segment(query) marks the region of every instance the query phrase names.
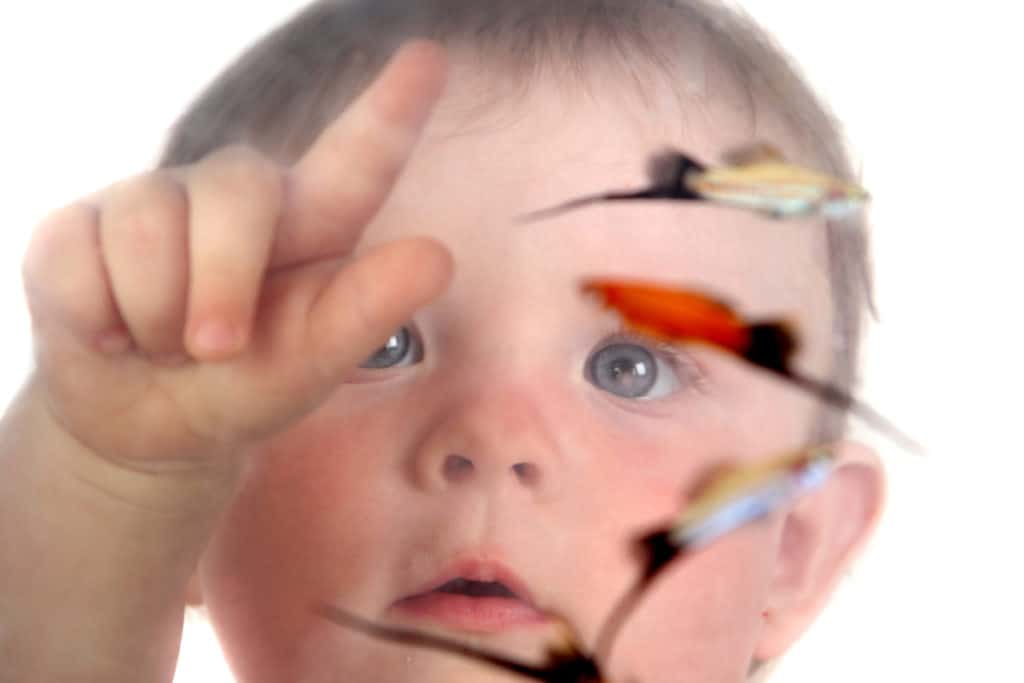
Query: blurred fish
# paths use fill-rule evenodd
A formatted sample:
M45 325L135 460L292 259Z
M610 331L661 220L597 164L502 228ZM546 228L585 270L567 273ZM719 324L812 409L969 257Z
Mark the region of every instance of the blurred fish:
M751 210L774 219L805 218L819 216L830 219L847 218L863 209L870 197L862 187L831 176L789 163L774 146L760 143L727 154L725 165L687 176L686 183L691 191L709 201L722 205Z
M700 343L707 344L781 377L787 382L817 397L824 402L857 415L906 449L916 453L922 452L922 447L888 420L838 387L804 375L792 368L791 361L799 345L792 324L779 320L751 322L743 319L727 304L703 293L646 282L596 278L583 281L581 288L584 294L595 296L603 307L615 311L629 328L639 333L672 343Z
M564 619L555 617L562 633L547 648L547 662L542 665L535 665L520 661L509 656L442 636L412 629L381 624L364 618L338 607L326 604L313 605L314 613L337 624L360 632L377 639L456 655L530 679L547 683L607 683L596 661L582 652L576 632Z
M647 561L645 575L652 576L675 554L696 550L741 527L763 518L807 492L823 484L831 471L834 460L834 451L824 447L816 447L765 460L724 466L714 471L694 488L687 497L687 503L678 517L669 527L645 536L641 541Z
M831 176L789 163L775 147L764 143L756 143L727 152L723 166L709 168L686 154L675 150L668 150L655 155L648 164L648 174L651 184L645 189L603 193L574 199L556 206L528 213L520 217L522 221L535 221L588 205L605 201L648 200L703 201L729 207L747 210L775 219L786 219L819 216L832 219L844 218L861 210L870 197L863 188Z
M789 504L800 496L822 485L830 474L834 461L833 451L824 447L816 447L761 461L728 465L715 469L689 492L680 514L672 523L641 537L638 544L645 567L634 585L616 604L599 634L595 651L602 661L606 661L622 626L635 610L656 577L674 561L689 555L730 533L765 517Z

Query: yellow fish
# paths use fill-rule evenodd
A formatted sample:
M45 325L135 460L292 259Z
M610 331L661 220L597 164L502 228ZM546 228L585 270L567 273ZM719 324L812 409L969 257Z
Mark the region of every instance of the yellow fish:
M840 219L860 211L869 199L868 193L858 185L787 162L775 147L763 143L755 143L726 153L724 165L709 168L682 152L670 150L652 157L648 169L651 185L639 190L606 193L579 198L548 208L526 214L521 220L534 221L597 202L628 200L656 200L701 201L751 211L775 219L787 219L819 216L831 219Z
M729 164L686 175L684 182L692 192L707 200L719 204L753 211L777 219L820 216L831 219L841 219L852 215L861 210L870 198L868 193L861 187L815 171L788 163L776 148L762 143L737 150L726 156Z

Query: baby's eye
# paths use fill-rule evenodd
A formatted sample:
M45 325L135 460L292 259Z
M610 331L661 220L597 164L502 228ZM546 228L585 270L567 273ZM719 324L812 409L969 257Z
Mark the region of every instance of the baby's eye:
M417 333L409 325L402 327L394 334L365 362L359 367L370 369L384 369L405 366L420 362L423 357L422 344Z
M625 398L646 399L660 398L684 389L684 384L697 384L698 372L691 362L688 367L675 351L659 349L652 350L645 343L618 335L591 354L586 363L586 378L600 389Z

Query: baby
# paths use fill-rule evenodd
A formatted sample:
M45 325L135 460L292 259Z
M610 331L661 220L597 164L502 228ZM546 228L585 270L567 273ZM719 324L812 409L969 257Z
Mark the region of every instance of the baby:
M170 681L187 604L204 604L239 682L527 680L458 656L384 642L324 620L309 606L328 603L378 622L426 631L535 663L558 634L557 612L591 649L611 609L640 571L631 542L679 511L682 493L723 463L750 462L826 442L836 451L837 467L824 487L665 571L625 626L604 671L612 681L733 683L761 675L810 625L875 525L883 502L883 472L873 452L842 437L843 419L777 379L703 346L668 346L634 334L580 293L580 281L595 276L685 285L730 301L752 318L788 317L800 332L799 369L847 387L852 382L865 292L863 226L814 219L778 223L752 213L687 202L646 201L597 204L527 224L519 216L582 195L644 186L647 159L669 146L711 165L740 144L767 140L797 163L851 178L832 119L753 23L722 7L695 0L333 0L313 5L251 49L204 93L177 124L159 169L118 183L54 213L37 229L23 264L37 348L37 369L0 426L0 680Z

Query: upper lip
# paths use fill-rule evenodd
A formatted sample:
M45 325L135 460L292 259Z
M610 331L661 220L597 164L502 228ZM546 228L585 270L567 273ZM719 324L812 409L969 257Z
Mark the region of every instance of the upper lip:
M527 604L534 605L534 599L526 583L509 568L502 563L490 560L475 558L459 559L446 567L439 573L408 595L404 596L402 600L412 598L435 591L451 581L458 579L482 582L492 582L501 584L514 594L515 598Z

